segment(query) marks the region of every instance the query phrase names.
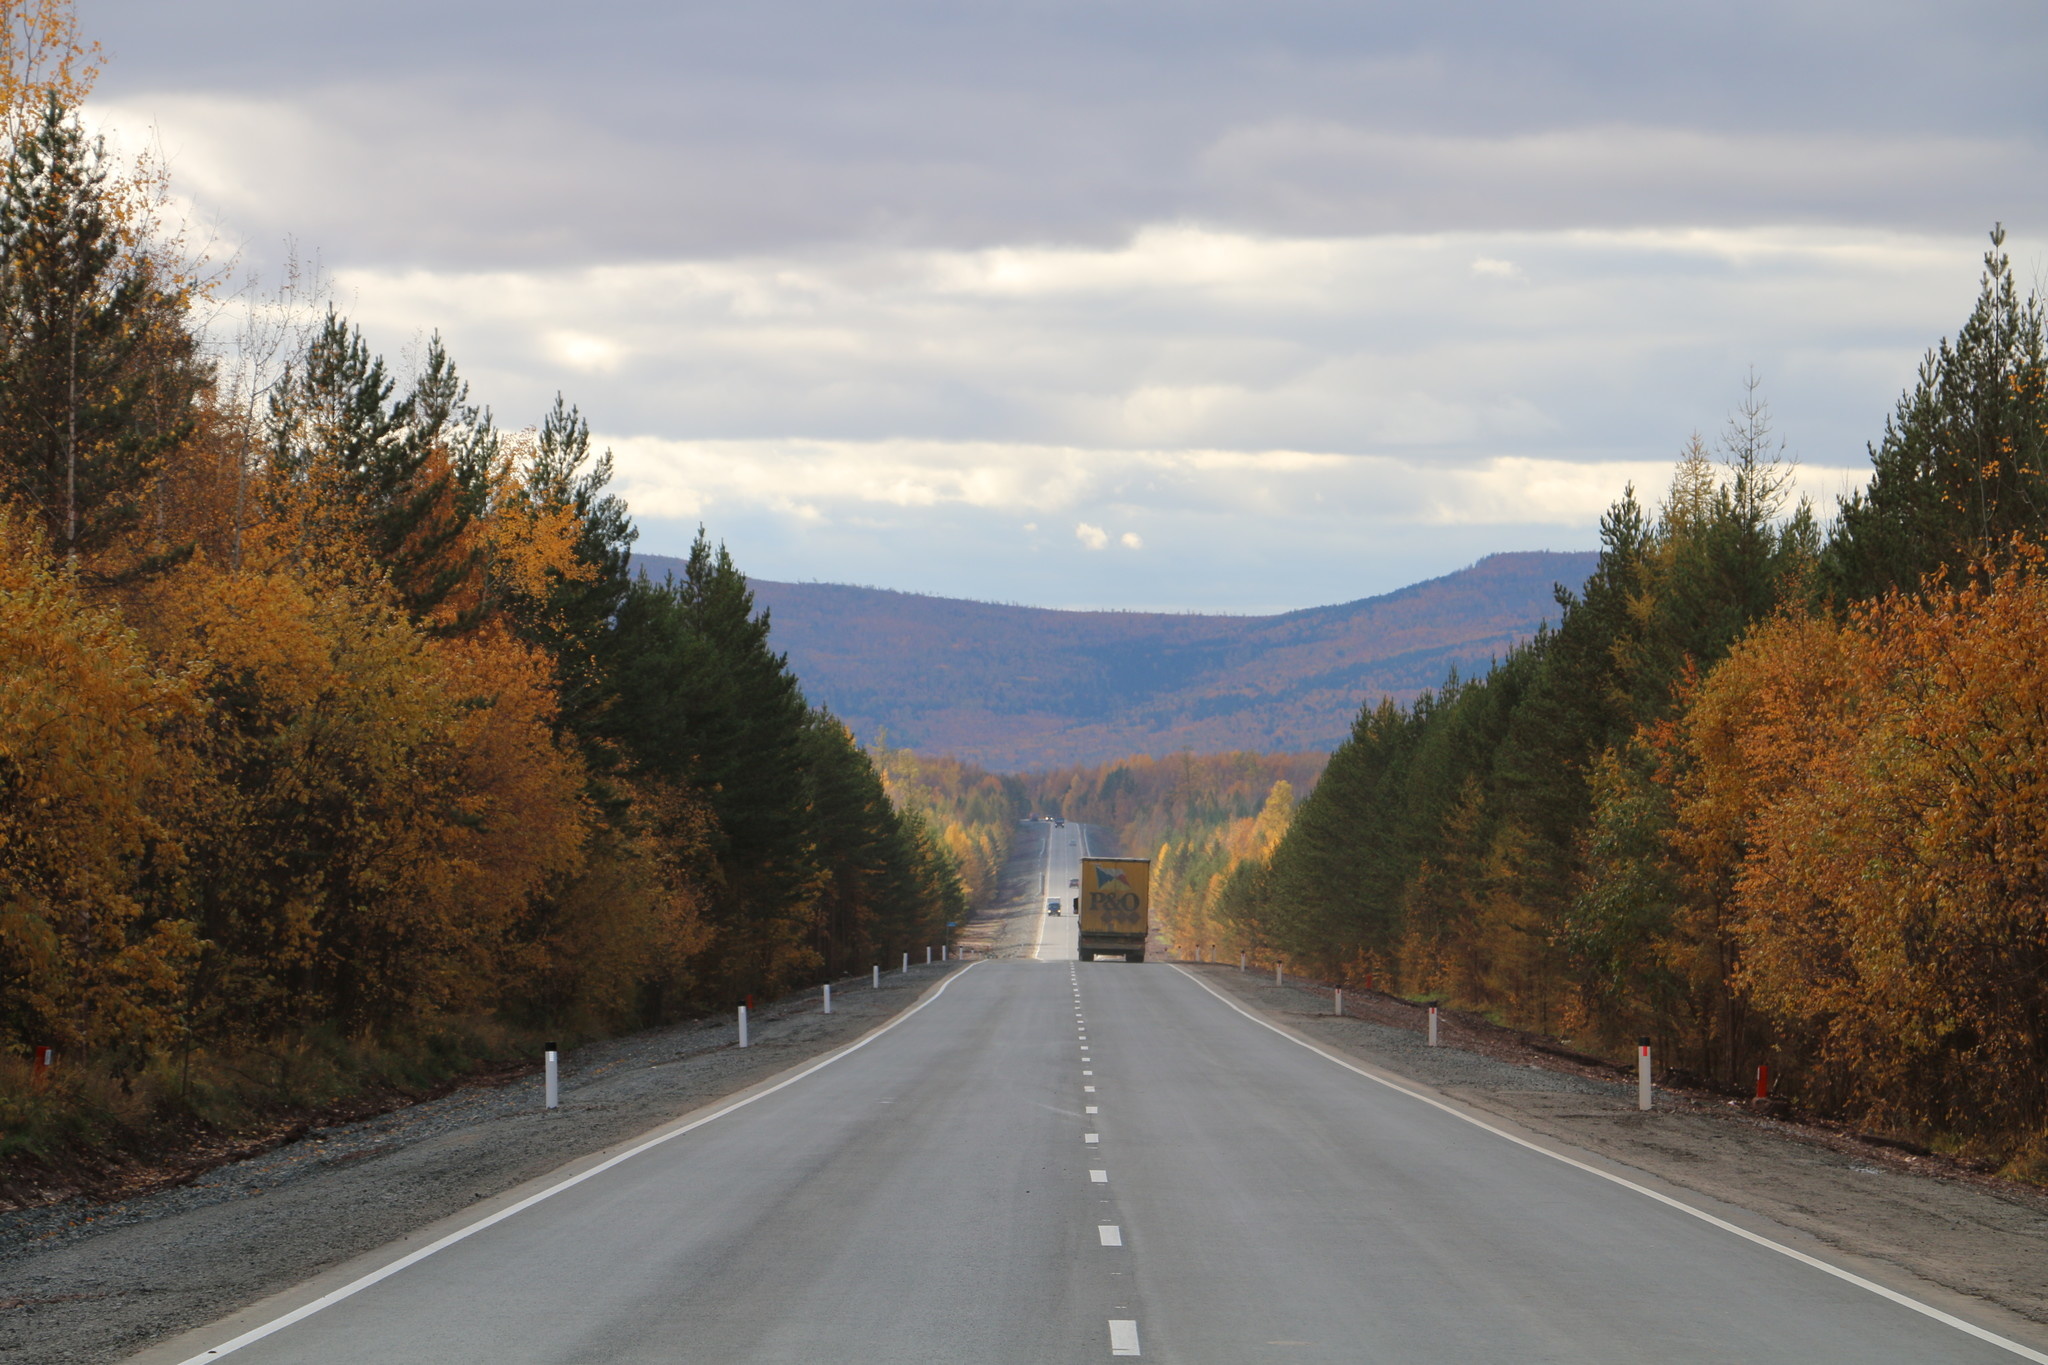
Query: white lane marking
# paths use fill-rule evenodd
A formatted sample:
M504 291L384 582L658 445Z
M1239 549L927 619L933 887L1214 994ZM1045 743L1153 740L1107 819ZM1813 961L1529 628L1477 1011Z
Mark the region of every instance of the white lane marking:
M1085 1070L1081 1073L1085 1076L1091 1076L1094 1074L1092 1070Z
M1097 1114L1100 1106L1090 1105L1085 1107L1085 1114ZM1094 1087L1088 1087L1090 1091Z
M1090 1169L1090 1180L1094 1183L1107 1183L1108 1179L1108 1174L1106 1170L1096 1169Z
M1123 1241L1120 1226L1116 1225L1098 1225L1100 1244L1106 1247L1122 1247Z
M1141 1355L1137 1324L1134 1320L1108 1320L1108 1326L1112 1356L1128 1356L1135 1357Z
M1096 1087L1092 1085L1083 1086L1084 1092L1089 1093L1096 1093Z
M2048 1355L1968 1322L1911 1297L1723 1219L1619 1175L1543 1147L1421 1093L1367 1071L1250 1013L1177 964L1174 969L1248 1020L1372 1082L1419 1101L1514 1144L1610 1182L1877 1295L2039 1365L2048 1365Z
M789 1087L861 1049L935 1002L950 986L981 963L978 959L947 979L932 994L892 1020L853 1043L780 1082L697 1119L654 1136L586 1170L565 1179L353 1281L308 1304L185 1361L181 1365L201 1365L244 1348L352 1296L441 1251L654 1148L693 1131Z
M1090 1132L1084 1134L1084 1142L1090 1144L1096 1144L1100 1142L1100 1138L1099 1133Z

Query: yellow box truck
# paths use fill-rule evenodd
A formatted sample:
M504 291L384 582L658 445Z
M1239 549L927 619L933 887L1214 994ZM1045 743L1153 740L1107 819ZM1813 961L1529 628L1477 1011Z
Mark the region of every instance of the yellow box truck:
M1100 954L1121 954L1126 961L1142 962L1149 925L1149 859L1085 858L1081 859L1079 958L1087 962Z

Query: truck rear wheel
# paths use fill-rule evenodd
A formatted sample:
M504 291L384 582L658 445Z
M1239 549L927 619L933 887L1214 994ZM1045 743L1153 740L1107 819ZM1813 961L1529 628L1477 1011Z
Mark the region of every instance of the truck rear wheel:
M1085 950L1079 953L1079 960L1091 962L1094 960L1094 952Z
M1141 950L1125 954L1126 961L1136 963L1144 961L1144 952Z

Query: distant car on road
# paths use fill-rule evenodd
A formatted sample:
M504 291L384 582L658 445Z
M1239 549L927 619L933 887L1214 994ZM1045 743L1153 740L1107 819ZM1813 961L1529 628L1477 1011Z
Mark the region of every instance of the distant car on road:
M1057 916L1061 915L1060 902L1058 898L1047 898L1047 914L1051 916Z

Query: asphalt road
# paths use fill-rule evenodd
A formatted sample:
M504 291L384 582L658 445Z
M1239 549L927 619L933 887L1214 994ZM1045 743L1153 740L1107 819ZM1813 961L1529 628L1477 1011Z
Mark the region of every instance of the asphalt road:
M1163 1362L1282 1362L2009 1362L2022 1356L1351 1072L1250 1020L1171 965L1018 961L980 962L860 1049L594 1174L226 1356L196 1353L431 1242L453 1223L151 1359L235 1359L238 1365L361 1362L1092 1362L1133 1354Z
M1088 854L1086 826L1069 821L1064 826L1048 827L1044 859L1042 895L1038 898L1040 930L1033 956L1042 961L1075 961L1078 957L1079 919L1072 908L1079 893L1078 883L1081 858ZM1059 899L1061 914L1056 917L1045 912L1045 901Z

